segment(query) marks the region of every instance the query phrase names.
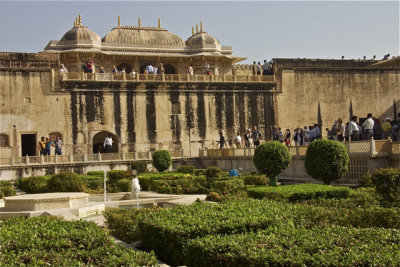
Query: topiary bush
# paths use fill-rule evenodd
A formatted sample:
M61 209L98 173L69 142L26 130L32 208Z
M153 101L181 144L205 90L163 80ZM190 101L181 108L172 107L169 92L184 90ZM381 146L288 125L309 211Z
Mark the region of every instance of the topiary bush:
M269 141L262 144L256 148L254 156L254 163L258 171L263 174L270 178L270 184L276 187L276 176L288 167L291 160L291 156L289 151L287 147L278 141Z
M152 156L153 162L154 167L160 172L162 172L166 170L170 167L172 163L172 159L170 154L168 151L164 150L159 150L155 152L154 152Z
M180 166L177 170L178 173L190 174L194 174L195 167L192 165L184 165Z
M78 192L83 191L83 189L84 183L82 178L78 175L74 173L64 172L65 173L60 173L52 175L50 179L49 179L47 183L47 187L49 192Z
M221 170L220 168L215 166L216 167L211 167L207 168L206 172L205 170L205 175L208 180L218 179L219 178L221 174Z
M206 169L195 169L194 172L195 176L205 175Z
M349 158L347 150L343 143L336 141L321 139L311 142L311 143L307 150L305 162L305 167L308 174L313 178L321 181L325 184L330 184L330 183L339 179L347 172L347 166L349 162Z
M136 174L139 175L139 174L147 172L147 163L144 161L134 161L133 163L132 161L131 168L132 170L136 170Z
M392 202L396 202L400 201L400 169L390 168L382 169L376 170L372 176L372 182L376 187L376 192L380 195L386 200Z
M29 194L42 193L44 193L48 192L47 184L48 180L51 177L45 176L31 176L33 177L22 178L24 177L19 178L16 183L16 186L25 192Z
M90 171L86 173L88 174L86 175L91 176L99 176L104 177L104 171Z

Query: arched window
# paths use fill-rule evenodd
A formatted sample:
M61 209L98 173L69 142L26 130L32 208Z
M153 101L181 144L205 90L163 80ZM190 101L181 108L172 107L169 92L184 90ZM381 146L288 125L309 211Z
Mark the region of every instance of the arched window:
M9 136L6 134L0 134L0 147L9 147Z
M174 66L170 64L167 64L164 66L165 70L165 74L176 74L176 71Z

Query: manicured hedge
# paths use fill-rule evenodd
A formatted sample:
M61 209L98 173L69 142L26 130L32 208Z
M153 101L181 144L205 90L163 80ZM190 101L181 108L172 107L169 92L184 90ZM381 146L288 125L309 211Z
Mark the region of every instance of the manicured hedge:
M16 192L14 186L10 183L12 182L6 181L0 181L0 198L9 197L7 196L12 196L16 195Z
M0 223L0 265L5 266L77 266L152 266L157 264L157 260L153 253L137 252L114 244L114 240L109 236L108 232L99 227L92 222L80 221L66 221L53 217L35 217L30 219L18 218L8 219Z
M139 175L139 174L147 172L147 162L145 161L134 161L133 163L132 161L131 168L132 170L136 170L136 174Z
M207 185L207 179L203 176L197 177L193 177L189 176L175 179L162 179L152 180L151 185L151 190L158 193L171 194L203 194L209 192Z
M29 194L41 193L45 193L48 192L47 185L47 183L51 176L31 176L33 177L19 178L16 182L16 186L25 192Z
M267 186L269 183L269 179L267 176L263 175L255 175L245 174L247 175L243 175L240 177L244 179L245 186L246 185L250 185Z
M389 201L394 202L400 202L400 168L387 168L385 169L380 169L376 170L372 176L372 182L376 187L376 192Z
M187 174L194 174L195 168L193 165L184 165L180 166L177 170L177 172Z
M50 179L47 182L47 188L48 192L79 192L83 191L84 185L83 179L77 174L73 173L65 172L61 173L60 173L52 175Z
M256 198L266 198L281 201L287 200L292 202L320 198L345 198L349 196L351 191L348 187L333 186L314 184L300 184L296 185L290 185L275 187L260 187L252 188L248 189L248 193L251 197Z
M161 209L156 207L154 208L146 208L124 209L110 209L105 211L104 215L106 222L107 227L112 235L126 242L131 243L140 240L140 232L138 228L138 223L140 219L150 213L159 211Z
M212 180L210 183L211 191L217 192L222 195L230 194L234 193L239 190L239 189L244 188L244 183L243 179L239 178L224 178L226 179L222 179Z
M189 239L205 236L211 234L230 234L244 232L251 230L264 229L272 225L279 226L284 223L300 225L302 218L302 207L285 203L281 203L263 200L249 200L247 201L235 201L219 204L213 204L199 203L186 207L176 207L173 209L166 209L148 216L139 222L139 226L142 238L142 245L145 249L154 250L159 258L165 261L169 264L176 265L184 264L183 260L186 243Z
M400 234L399 230L379 229L365 229L331 226L325 227L297 228L287 225L279 228L273 227L254 233L247 233L232 235L211 235L201 238L188 241L186 260L187 266L274 266L400 266Z
M99 176L104 177L104 171L90 171L86 173L88 174L86 175L91 176Z

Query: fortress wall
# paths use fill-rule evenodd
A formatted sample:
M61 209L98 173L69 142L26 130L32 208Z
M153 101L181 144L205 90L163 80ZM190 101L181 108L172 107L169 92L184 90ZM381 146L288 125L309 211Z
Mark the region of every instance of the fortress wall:
M48 136L52 132L61 132L64 145L63 153L93 153L93 139L99 132L108 132L117 136L120 151L138 151L143 152L156 149L185 150L185 154L189 156L189 146L193 151L207 147L216 147L219 139L218 131L222 130L230 147L237 131L242 134L253 125L258 125L266 135L270 134L269 130L274 123L274 89L277 85L273 83L254 84L240 83L174 83L108 82L80 81L60 82L56 71L44 68L38 69L9 69L1 68L0 73L0 133L9 135L9 147L0 148L1 158L18 157L22 155L21 134L34 134L36 142L34 145L38 156L37 143L41 136Z
M108 131L119 136L122 150L127 152L136 151L142 152L158 149L179 150L184 149L185 153L189 153L189 138L192 151L207 147L216 147L216 142L219 138L218 132L222 130L231 147L237 130L242 134L253 125L258 125L265 134L270 134L269 130L274 121L273 98L273 92L254 91L246 92L245 88L241 90L232 90L236 85L224 85L226 90L208 90L202 85L185 84L177 85L155 84L147 83L147 85L142 84L132 85L132 88L97 89L74 89L69 92L71 99L71 112L72 138L71 143L76 144L74 153L91 153L91 141L94 135L100 131ZM86 136L86 144L79 142L79 132Z
M283 128L289 128L302 127L306 125L311 125L318 122L318 116L322 121L323 129L330 128L336 119L340 117L347 122L352 114L356 115L361 118L366 118L367 113L371 113L376 117L382 119L389 117L394 118L394 113L400 111L400 69L353 69L337 68L333 69L319 68L286 68L286 66L278 66L278 90L283 92L277 95L277 104L278 108L277 119L277 124ZM325 129L322 134L326 135Z
M66 136L71 134L69 121L65 120L70 103L68 95L52 92L54 82L53 71L49 70L45 71L27 70L0 71L0 133L9 135L9 141L10 147L0 149L2 158L21 155L21 134L36 134L37 139L43 136L47 136L51 132L60 132Z

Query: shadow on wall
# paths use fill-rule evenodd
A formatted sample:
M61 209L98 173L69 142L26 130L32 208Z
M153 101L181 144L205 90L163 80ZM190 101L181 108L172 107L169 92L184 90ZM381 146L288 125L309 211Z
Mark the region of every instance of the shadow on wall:
M114 134L110 132L104 131L98 133L93 136L93 143L92 141L93 147L93 153L105 153L104 142L104 141L107 136L111 136L112 140L113 140L112 151L110 152L115 153L117 153L119 150L119 138Z

